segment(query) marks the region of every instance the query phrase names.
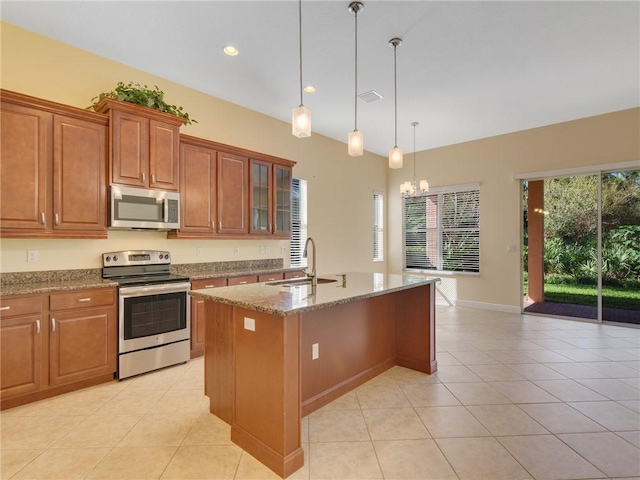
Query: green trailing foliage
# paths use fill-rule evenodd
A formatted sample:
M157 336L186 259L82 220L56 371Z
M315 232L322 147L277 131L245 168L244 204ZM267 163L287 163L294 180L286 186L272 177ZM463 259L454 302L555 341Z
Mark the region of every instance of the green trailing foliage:
M155 84L153 90L146 85L142 85L130 81L129 83L119 82L114 90L102 93L92 99L92 104L90 108L94 108L103 98L111 98L117 100L156 109L162 112L167 113L182 118L187 125L198 122L190 117L188 113L183 110L183 107L170 104L164 100L164 93Z

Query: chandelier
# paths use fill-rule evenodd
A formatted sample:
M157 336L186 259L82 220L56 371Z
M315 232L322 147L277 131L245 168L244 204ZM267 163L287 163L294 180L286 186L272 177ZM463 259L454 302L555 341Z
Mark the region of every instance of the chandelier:
M414 131L413 136L413 158L414 162L413 169L413 180L404 182L400 186L401 195L405 198L416 198L425 196L428 192L429 188L428 182L425 180L416 181L416 147L415 143L416 133L416 126L420 123L416 122L411 123Z

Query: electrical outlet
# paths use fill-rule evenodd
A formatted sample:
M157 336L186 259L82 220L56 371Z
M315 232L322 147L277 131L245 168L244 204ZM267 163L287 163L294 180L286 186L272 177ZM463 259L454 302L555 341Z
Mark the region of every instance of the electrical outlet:
M314 343L313 345L312 343L312 360L315 360L319 358L319 345L318 343Z
M246 330L255 331L255 319L247 317L244 317L244 327Z
M266 252L266 246L262 245L259 248L259 253L261 254L265 254Z
M36 250L28 250L27 253L27 262L30 263L34 263L38 261L38 251Z
M516 249L516 245L507 245L507 249L506 247L508 253L515 253Z
M281 249L281 254L286 254L286 248L285 246L281 246L280 251Z
M234 255L237 256L239 255L239 247L234 247Z
M196 257L202 257L203 253L203 249L201 247L197 247L199 248L196 248Z

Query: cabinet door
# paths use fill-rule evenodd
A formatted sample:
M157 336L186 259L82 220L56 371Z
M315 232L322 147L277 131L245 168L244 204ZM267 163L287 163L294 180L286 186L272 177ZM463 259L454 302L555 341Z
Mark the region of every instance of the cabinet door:
M169 124L155 120L149 120L149 170L150 174L149 183L149 187L158 189L178 191L179 185L179 126Z
M180 232L199 232L213 234L217 231L215 225L216 219L216 151L197 146L181 144L181 223Z
M191 359L203 355L205 346L205 316L204 307L205 303L204 299L191 297ZM210 279L192 281L192 288L193 290L226 286L227 278L212 278Z
M51 153L51 134L52 114L34 109L2 102L0 138L0 218L2 229L20 229L39 232L47 230L47 225L51 225L48 186L50 182L49 160Z
M53 227L55 231L76 231L103 232L106 236L106 186L105 182L107 126L55 114L53 124Z
M292 202L291 198L292 192L292 168L278 165L274 165L274 179L273 200L274 224L273 233L278 236L289 238L291 234L291 206Z
M110 130L111 134L111 183L142 187L148 186L149 176L149 119L120 110L112 110Z
M115 308L84 309L57 313L50 316L50 365L49 380L51 385L61 385L116 372L116 335Z
M218 152L218 173L217 177L218 195L217 209L218 217L218 232L225 234L248 234L248 223L247 219L248 213L248 158L236 155Z
M43 349L41 315L22 316L0 319L0 388L2 399L37 392L43 388Z
M257 234L261 233L268 234L272 234L272 201L271 197L272 183L272 164L256 160L250 160L250 178L251 180L249 194L250 192L250 233Z

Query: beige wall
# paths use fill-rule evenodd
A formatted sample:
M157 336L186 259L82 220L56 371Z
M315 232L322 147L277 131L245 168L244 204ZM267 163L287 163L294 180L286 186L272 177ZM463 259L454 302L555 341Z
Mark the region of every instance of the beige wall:
M514 133L421 152L416 155L417 179L427 179L432 187L471 183L480 183L481 233L481 275L440 275L444 280L439 288L444 296L460 305L464 305L520 311L520 221L521 217L520 196L520 182L513 179L515 174L555 170L622 162L636 162L640 169L640 108L623 111ZM389 245L389 273L401 272L403 266L402 247L401 202L399 196L399 184L412 178L413 156L409 155L405 157L405 169L388 172L389 221L388 229ZM516 252L507 252L508 245L516 246Z
M346 145L316 134L304 140L291 136L291 125L169 81L52 40L6 23L1 23L1 86L6 89L83 108L91 104L91 99L101 92L112 90L118 81L157 85L164 91L169 102L181 106L200 123L181 128L184 133L297 161L293 175L308 181L309 234L314 237L318 246L318 272L325 273L348 271L386 271L386 264L372 262L372 191L386 191L386 160L370 153L355 159L348 156ZM239 240L235 241L207 240L167 240L162 232L116 232L110 231L108 240L2 240L0 272L100 267L100 254L107 251L150 248L170 250L174 263L284 257L288 258L288 241ZM38 263L26 263L28 249L38 250ZM286 116L297 99L292 91L291 105L283 105ZM262 245L269 247L269 254L259 254ZM197 247L203 248L203 257L196 258ZM240 255L234 256L234 246L240 247Z

